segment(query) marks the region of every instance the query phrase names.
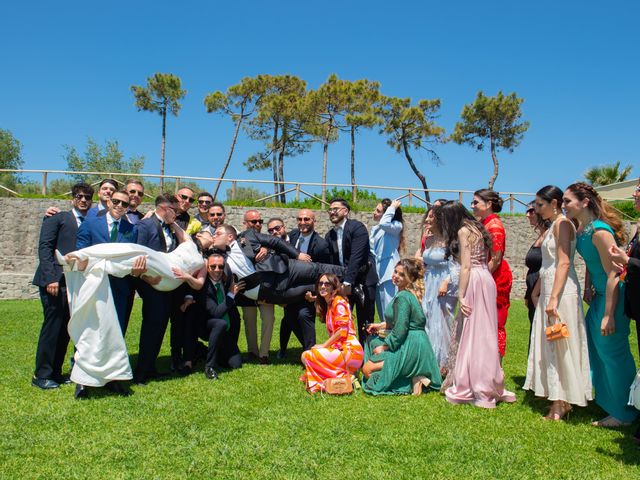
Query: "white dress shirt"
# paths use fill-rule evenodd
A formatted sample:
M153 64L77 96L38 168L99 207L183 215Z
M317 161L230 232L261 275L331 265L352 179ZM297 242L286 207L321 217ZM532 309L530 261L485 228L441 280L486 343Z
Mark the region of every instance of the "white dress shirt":
M165 239L166 248L166 252L168 252L172 249L174 241L173 237L171 234L169 226L165 223L163 219L156 213L155 215L158 220L159 220L161 224L161 228Z
M336 232L337 236L337 242L339 258L340 265L344 267L343 250L343 239L344 225L346 224L347 218L344 218L341 223L337 224L333 227Z
M242 251L237 241L233 241L229 246L230 250L227 254L226 260L233 274L235 274L238 278L240 280L256 272L255 267ZM260 286L259 285L249 290L243 292L244 296L253 300L257 300Z
M86 218L86 216L81 214L76 208L73 208L72 211L74 215L75 219L77 223L78 228L80 227L82 223Z

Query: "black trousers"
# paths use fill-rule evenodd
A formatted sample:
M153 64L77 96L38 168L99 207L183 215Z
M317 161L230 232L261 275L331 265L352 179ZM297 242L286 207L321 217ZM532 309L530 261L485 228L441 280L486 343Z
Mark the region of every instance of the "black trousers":
M296 260L290 260L288 271L281 274L276 274L272 272L263 272L260 291L259 289L259 299L274 304L285 304L303 301L306 291L315 291L315 283L322 274L331 273L336 275L341 279L346 271L345 267L329 264L310 262L304 262Z
M35 370L34 375L39 378L50 379L61 374L68 345L70 340L67 328L70 315L66 288L62 282L57 296L49 295L44 287L39 288L40 297L43 309L44 319L40 332L36 351Z
M308 350L316 343L315 320L316 313L314 304L304 301L293 304L286 305L284 309L284 315L281 322L280 333L280 351L286 352L291 334L293 332L305 351Z
M190 290L186 284L182 285L170 293L170 311L169 315L170 325L170 345L172 362L175 366L184 359L184 350L186 342L186 335L184 313L179 309L183 303L185 295L189 294Z
M146 283L140 282L140 293L143 301L142 308L142 319L139 346L138 360L135 373L136 376L142 377L156 372L155 363L159 354L167 327L171 297L171 292L161 292L156 290Z
M349 300L352 310L355 303L356 316L357 320L358 338L361 344L364 344L368 335L366 329L369 324L374 322L375 316L376 285L361 285L364 293L364 303L362 304L356 300L355 295L349 296Z

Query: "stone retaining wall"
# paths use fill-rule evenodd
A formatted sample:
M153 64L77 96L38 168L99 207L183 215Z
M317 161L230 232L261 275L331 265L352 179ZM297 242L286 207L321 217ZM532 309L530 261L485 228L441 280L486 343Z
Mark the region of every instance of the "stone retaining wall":
M30 284L37 265L37 248L39 233L44 212L48 206L55 205L62 209L69 209L69 201L45 199L32 199L0 198L0 218L4 227L0 232L0 299L24 299L37 297L37 289ZM524 258L534 238L534 233L524 216L504 216L503 220L507 233L507 249L505 257L513 269L514 283L511 298L523 298L525 270ZM421 214L405 214L406 256L412 256L419 246ZM258 208L265 220L271 217L281 217L289 229L296 226L295 218L298 210L282 208ZM238 227L242 225L242 216L247 207L227 207L227 221ZM316 211L316 230L324 234L331 226L326 212ZM353 213L352 217L364 222L370 229L374 224L371 213ZM576 264L580 277L583 278L584 264L577 255ZM145 211L151 207L145 204L141 210ZM266 226L262 228L266 234Z

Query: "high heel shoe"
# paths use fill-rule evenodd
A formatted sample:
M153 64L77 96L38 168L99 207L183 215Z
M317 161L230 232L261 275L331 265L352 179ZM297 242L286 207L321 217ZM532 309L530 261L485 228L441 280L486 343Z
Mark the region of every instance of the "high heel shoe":
M625 427L630 425L630 423L622 421L612 416L608 416L600 420L592 422L592 425L598 427L614 428Z
M555 403L550 407L548 414L542 418L546 420L556 421L560 421L566 417L568 419L569 414L572 410L572 406L567 402L563 402L559 404Z
M422 394L423 388L428 388L432 380L424 376L417 376L412 378L412 394L417 396Z

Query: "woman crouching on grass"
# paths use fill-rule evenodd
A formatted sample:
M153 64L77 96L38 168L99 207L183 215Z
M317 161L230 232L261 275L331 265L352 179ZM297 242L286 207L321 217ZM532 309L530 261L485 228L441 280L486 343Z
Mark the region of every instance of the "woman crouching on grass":
M307 390L311 393L325 390L324 382L328 379L345 377L349 379L362 365L364 353L361 345L358 340L351 313L349 302L339 294L341 286L339 279L333 274L323 274L316 283L317 296L308 292L306 296L308 301L315 301L316 310L321 322L325 323L329 337L324 343L314 345L311 349L303 352L301 359L306 370L300 379L306 383Z
M421 261L414 259L403 259L397 263L392 276L392 280L398 291L386 308L384 314L384 322L372 324L367 329L370 334L376 334L368 339L365 349L365 362L362 372L367 381L362 385L365 392L375 395L382 394L408 394L421 395L423 387L438 390L442 381L438 363L425 329L426 318L419 301L422 297L422 289L418 287L423 275Z

